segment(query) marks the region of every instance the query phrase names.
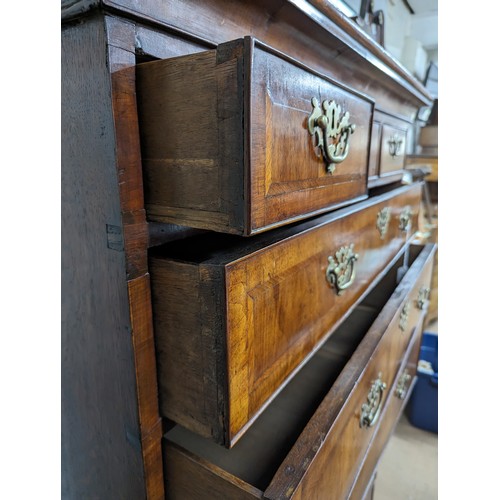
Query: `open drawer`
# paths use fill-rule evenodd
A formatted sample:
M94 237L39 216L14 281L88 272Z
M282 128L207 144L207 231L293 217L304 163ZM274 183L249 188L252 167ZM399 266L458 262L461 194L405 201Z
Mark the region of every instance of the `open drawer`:
M166 485L169 498L191 499L302 498L346 498L353 489L361 470L367 463L366 458L375 435L384 418L395 418L396 413L385 411L391 399L387 389L393 387L410 350L419 340L422 322L426 312L435 245L410 246L410 266L398 285L398 269L405 263L402 256L381 281L356 308L266 409L234 447L228 450L179 426L175 426L166 433L164 443Z
M254 237L250 240L223 235L206 234L152 250L149 259L151 276L154 327L157 356L160 411L163 416L203 436L230 447L235 444L295 374L350 312L376 284L397 259L416 225L422 186L415 184L402 187L352 206L297 225Z
M246 37L217 45L216 49L189 55L144 63L137 66L137 93L145 192L145 206L149 220L248 236L364 199L367 195L367 173L374 102L369 97L315 72L299 62L251 37Z

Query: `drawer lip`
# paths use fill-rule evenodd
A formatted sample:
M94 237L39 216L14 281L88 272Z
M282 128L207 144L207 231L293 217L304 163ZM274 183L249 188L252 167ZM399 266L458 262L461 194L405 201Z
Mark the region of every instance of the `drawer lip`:
M285 497L284 492L294 491L299 487L324 443L328 440L328 436L354 392L356 385L368 368L369 362L374 355L386 331L387 325L393 320L395 311L400 307L417 282L423 268L433 257L436 250L435 244L426 244L397 287L357 348L353 355L294 444L266 490L264 496L269 499ZM354 366L359 366L363 368L353 376L351 373ZM331 402L339 399L343 401L342 405L335 405ZM287 474L286 469L295 471L294 475ZM320 432L323 437L320 440Z
M382 173L375 176L370 177L368 180L368 188L371 189L375 188L392 183L397 182L401 180L404 174L404 168L392 171L386 173Z

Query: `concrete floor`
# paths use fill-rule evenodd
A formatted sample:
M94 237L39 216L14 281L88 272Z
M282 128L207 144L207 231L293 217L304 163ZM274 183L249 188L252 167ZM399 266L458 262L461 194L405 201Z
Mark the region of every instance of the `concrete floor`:
M374 492L374 500L433 500L438 498L438 435L418 428L411 425L407 417L403 414L392 437L391 437L382 457L379 467ZM437 332L437 321L427 327L426 331Z

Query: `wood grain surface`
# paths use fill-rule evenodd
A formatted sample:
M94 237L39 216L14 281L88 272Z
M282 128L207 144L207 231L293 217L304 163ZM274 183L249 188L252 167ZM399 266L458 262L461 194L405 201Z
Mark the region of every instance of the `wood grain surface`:
M310 60L327 67L329 62L337 58L355 61L359 72L365 72L364 85L382 85L390 88L397 99L412 101L415 106L430 105L433 99L423 85L386 51L368 36L354 23L325 1L308 2L304 0L244 0L229 3L225 0L207 0L202 3L190 1L162 0L104 0L102 5L118 9L143 19L155 22L171 30L216 44L243 36L252 35L279 49L296 57L301 53L308 56L298 58L304 61ZM370 84L366 79L367 74L372 74ZM390 105L390 99L381 99Z
M249 490L258 497L273 498L346 498L356 478L363 478L361 490L367 485L364 475L369 469L370 460L381 450L376 437L380 428L384 434L394 425L392 394L397 380L419 341L425 309L410 320L408 332L402 333L399 327L400 312L407 300L413 300L419 287L430 280L433 246L429 245L412 255L410 270L396 287L397 270L395 266L344 324L339 327L234 447L228 450L177 425L166 434L165 453L170 461L165 464L167 483L179 498L217 498L225 483L233 498L239 498L239 488L243 499ZM383 398L383 410L377 424L369 429L359 427L360 411L372 382L381 370L388 386ZM269 470L278 469L270 484ZM214 482L218 484L215 495L211 486ZM312 417L306 414L317 407ZM188 478L196 478L193 485ZM312 400L322 394L316 403Z
M363 460L363 462L349 493L348 498L355 500L365 498L364 492L368 490L370 486L372 477L376 472L378 463L387 444L411 395L412 390L416 382L416 373L421 340L422 328L422 320L417 324L405 357L402 362L401 368L394 380L392 387L388 390L387 395L388 400L380 417L380 423L374 433L373 439ZM407 390L406 395L401 399L395 394L399 379L404 373L408 374L411 378L406 384Z
M382 273L406 242L406 234L399 229L399 215L405 207L412 207L414 228L417 220L421 186L415 184L291 228L253 238L249 243L238 238L208 235L155 249L150 256L156 341L162 415L227 445L233 444L305 359L312 354L359 300L373 287ZM354 284L340 295L328 285L326 278L327 259L340 248L352 244L359 255ZM382 238L376 227L377 215L385 206L393 210L387 232ZM212 384L217 381L221 384L217 390Z
M142 171L135 90L135 39L136 28L133 23L110 17L103 17L108 38L108 61L111 79L111 97L113 117L115 128L115 165L120 195L120 201L123 235L123 251L125 255L128 284L130 323L134 352L135 370L137 386L137 404L140 426L140 440L143 458L142 473L145 479L145 494L148 499L164 499L163 469L160 440L162 429L162 423L159 411L155 352L153 329L150 284L147 263L148 232L144 206Z
M303 0L179 2L175 0L138 2L134 0L62 2L62 19L71 21L62 30L63 108L62 146L63 300L62 324L63 370L65 377L62 387L63 419L63 497L68 498L164 498L160 443L161 428L154 375L155 365L147 257L148 247L165 241L182 240L197 230L171 224L149 227L145 218L136 100L135 63L199 52L250 34L334 81L343 82L376 100L377 109L412 122L419 107L430 99L417 83L376 49L365 46L357 33L351 33ZM222 414L216 424L217 432L225 433L227 363L223 353L224 339L209 332L209 324L222 324L221 316L210 318L200 331L202 347L213 346L216 364L201 363L205 387L218 387L207 393ZM205 281L200 288L206 317L215 316L205 310L223 311L224 297L209 291L214 273L220 280L220 265L215 263L199 274ZM234 240L227 240L228 246L219 256L230 254ZM250 488L247 492L251 499L259 494ZM271 149L280 141L271 141ZM290 235L288 227L281 235ZM287 174L278 168L277 175Z
M359 346L349 363L341 374L276 474L265 494L265 498L329 498L345 498L356 476L356 472L370 442L373 428L360 428L359 421L361 407L372 383L380 372L388 387L392 386L411 337L410 331L404 337L399 327L399 314L409 296L416 294L422 280L430 281L434 245L427 245L422 251L399 285ZM409 327L419 324L422 313L409 319ZM362 373L354 376L353 369L358 364L364 367ZM368 355L369 361L360 361ZM293 474L287 474L286 470L293 470ZM385 397L382 405L388 404Z
M366 196L366 184L373 102L365 96L319 76L297 62L247 37L220 45L216 50L171 59L145 63L137 67L138 81L138 97L148 217L153 221L174 223L223 232L248 235L335 208ZM331 175L314 139L307 130L307 120L312 112L311 98L336 101L357 128L349 140L349 154ZM191 82L189 92L184 88L187 79Z

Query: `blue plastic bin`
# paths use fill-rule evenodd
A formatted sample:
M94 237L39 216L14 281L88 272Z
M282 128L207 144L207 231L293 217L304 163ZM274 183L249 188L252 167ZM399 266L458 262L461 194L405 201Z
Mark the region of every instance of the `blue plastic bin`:
M431 363L434 374L428 373L424 370L417 368L417 373L418 379L415 385L411 398L409 406L409 419L412 424L417 427L431 432L438 433L438 335L430 332L424 332L420 349L419 360L424 360Z

